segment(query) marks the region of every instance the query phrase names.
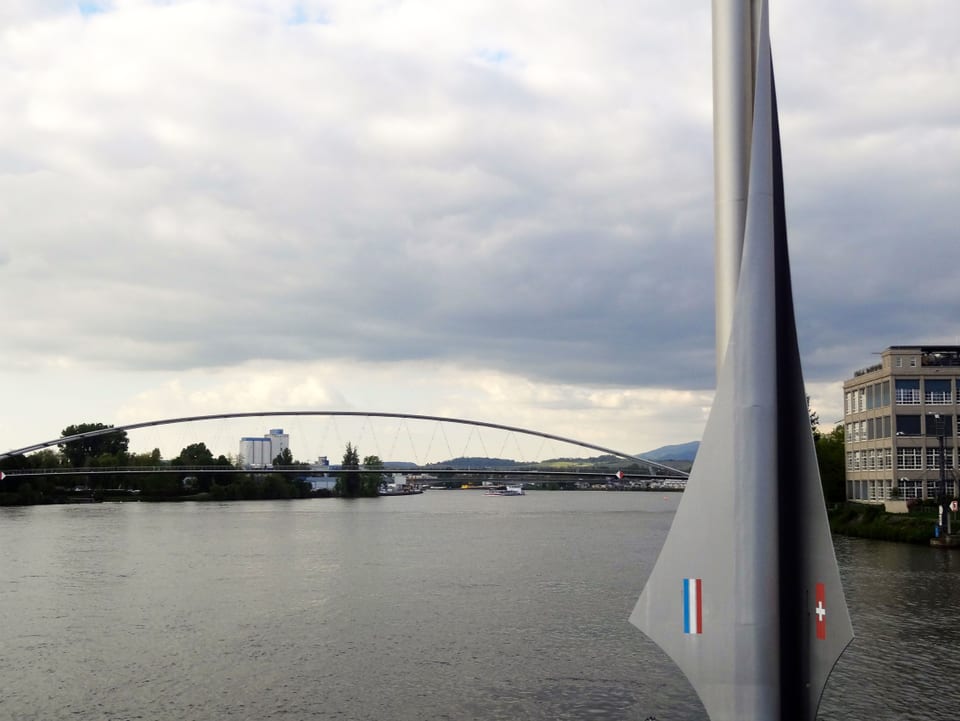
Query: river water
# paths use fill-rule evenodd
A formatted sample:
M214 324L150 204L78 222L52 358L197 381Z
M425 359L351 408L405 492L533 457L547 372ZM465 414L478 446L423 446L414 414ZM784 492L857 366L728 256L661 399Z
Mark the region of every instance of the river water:
M680 494L580 492L533 492L524 497L488 497L470 491L430 491L422 495L374 499L172 504L129 503L0 509L0 720L341 719L615 720L701 721L707 718L688 684L661 651L626 621L672 520ZM824 695L819 719L959 719L960 708L960 552L838 538L835 542L857 637L838 664Z

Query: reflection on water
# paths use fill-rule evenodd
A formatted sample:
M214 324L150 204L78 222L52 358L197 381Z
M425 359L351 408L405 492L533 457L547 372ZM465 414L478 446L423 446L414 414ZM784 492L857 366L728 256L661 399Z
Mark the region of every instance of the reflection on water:
M4 680L0 719L356 719L644 719L700 721L706 718L690 687L665 656L626 621L666 534L679 497L636 493L533 493L521 498L492 498L469 492L439 492L385 499L207 504L120 504L0 509L0 675ZM960 606L960 553L839 538L836 547L858 638L839 662L825 693L820 719L960 719L957 611Z
M931 718L960 719L960 552L860 539L834 538L845 590L853 617L856 638L838 662L825 693L819 717L824 719L875 718L926 721Z

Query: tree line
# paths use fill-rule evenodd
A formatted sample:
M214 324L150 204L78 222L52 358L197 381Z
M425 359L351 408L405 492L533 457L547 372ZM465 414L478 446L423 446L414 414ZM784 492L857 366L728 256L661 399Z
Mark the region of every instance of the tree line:
M154 500L198 499L227 500L280 499L336 495L350 497L378 495L383 478L375 469L383 469L383 464L377 456L365 456L361 470L357 448L348 442L343 467L334 489L313 491L309 481L267 469L241 473L224 474L216 469L242 470L242 458L214 455L204 442L190 443L174 458L165 461L157 447L149 452L130 452L127 431L120 430L81 438L26 455L17 455L0 460L0 471L50 471L49 475L20 476L12 474L0 479L0 505L15 505L66 502L82 497ZM164 472L130 474L110 473L68 476L56 472L71 469L107 469L120 468L164 468ZM310 475L310 465L295 460L290 449L286 447L273 460L273 465L288 470L303 470L303 476ZM81 423L68 426L61 431L61 438L108 430L114 427L100 423ZM169 472L182 467L183 473Z
M346 498L379 496L385 480L383 461L376 455L365 456L361 464L358 448L348 441L333 490L312 491L309 482L277 473L258 471L247 474L219 474L214 470L185 471L183 475L173 473L111 474L66 477L56 474L57 470L70 468L161 467L240 469L242 459L213 454L204 442L188 444L174 459L164 460L159 449L141 453L131 453L126 431L117 431L58 444L57 450L45 449L29 454L0 459L0 470L50 470L51 474L23 477L8 475L0 481L0 506L69 501L77 485L94 494L108 490L121 490L145 499L168 499L206 497L216 500L299 498L323 495L334 495ZM841 423L827 434L819 433L817 413L811 411L810 416L825 499L831 505L845 501L844 429ZM62 438L113 428L101 423L82 423L65 427L61 433ZM301 467L309 475L309 465L295 461L290 449L285 449L274 460L274 465L289 468Z

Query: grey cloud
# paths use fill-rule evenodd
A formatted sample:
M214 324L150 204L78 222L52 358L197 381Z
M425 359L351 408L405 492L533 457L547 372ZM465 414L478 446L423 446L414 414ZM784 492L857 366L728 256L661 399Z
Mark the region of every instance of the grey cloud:
M0 292L10 312L8 342L18 347L17 363L61 353L100 367L171 369L225 366L254 359L452 360L465 367L502 369L549 381L703 389L713 385L712 192L708 54L689 38L705 40L708 25L687 30L678 13L704 14L693 4L651 7L639 28L591 18L615 35L600 48L574 39L581 30L569 21L559 30L578 66L544 32L514 30L487 39L443 38L439 49L395 47L364 35L337 35L338 12L331 11L331 27L284 30L286 43L271 43L241 26L222 22L220 39L187 32L176 55L165 54L166 24L140 53L128 43L129 72L97 73L118 60L87 36L43 69L25 54L22 81L1 97L6 105L30 108L0 142L0 189L7 205L7 254ZM958 91L899 107L883 93L907 87L928 65L873 84L859 55L842 46L844 33L860 19L849 10L815 39L815 16L777 47L798 320L808 380L837 380L886 344L912 341L921 318L924 333L951 342L959 331L950 311L957 251ZM855 49L879 58L890 42L877 21ZM957 53L953 43L935 34L921 60ZM38 108L64 107L59 131L38 125ZM478 45L507 50L504 63L477 62ZM119 13L101 31L116 39L126 16ZM520 7L516 20L521 29L535 12Z

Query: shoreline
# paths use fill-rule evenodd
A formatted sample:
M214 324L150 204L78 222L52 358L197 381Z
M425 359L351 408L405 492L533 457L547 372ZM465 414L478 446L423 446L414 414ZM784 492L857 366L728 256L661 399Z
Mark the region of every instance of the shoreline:
M926 513L888 513L883 504L869 504L848 502L827 510L831 531L838 535L921 545L930 545L933 538L936 519L934 515ZM956 523L957 529L960 530L960 523Z

